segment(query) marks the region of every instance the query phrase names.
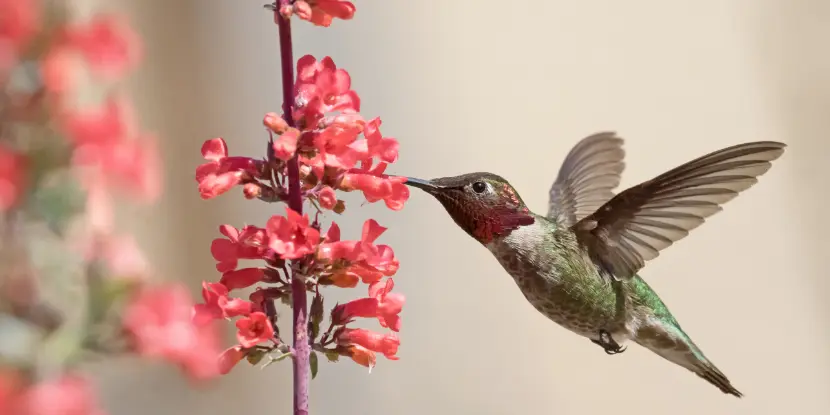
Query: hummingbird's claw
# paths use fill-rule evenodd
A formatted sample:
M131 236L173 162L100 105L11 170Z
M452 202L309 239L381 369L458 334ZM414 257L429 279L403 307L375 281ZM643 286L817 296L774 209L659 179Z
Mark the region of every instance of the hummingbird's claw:
M595 344L601 346L608 355L612 355L624 352L627 348L624 346L620 346L612 337L606 330L599 330L599 340L590 339Z

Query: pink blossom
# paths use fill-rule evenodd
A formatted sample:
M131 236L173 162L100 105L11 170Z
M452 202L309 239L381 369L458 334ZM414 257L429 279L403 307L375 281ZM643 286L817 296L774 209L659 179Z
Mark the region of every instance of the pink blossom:
M298 0L294 3L292 12L302 19L309 21L318 26L327 27L331 25L333 18L348 20L352 18L356 9L353 3L343 0Z
M374 352L356 344L345 346L340 346L337 348L338 354L349 357L355 362L363 366L367 367L371 370L376 364L376 356Z
M2 48L11 47L15 53L24 47L36 32L40 24L40 2L33 0L0 0L0 54L2 54Z
M267 223L266 228L269 241L269 247L280 256L285 259L295 259L300 258L313 252L320 239L319 231L309 226L309 219L307 215L300 216L297 212L287 207L286 210L286 216L272 216Z
M289 127L286 121L274 112L270 112L266 113L263 119L263 125L273 132L280 135L284 133Z
M353 300L344 304L340 304L334 307L331 313L332 322L336 325L344 325L349 323L354 318L373 318L377 316L378 308L378 300L375 298L360 298L362 299Z
M51 379L37 384L25 391L20 400L17 414L13 413L9 415L103 415L104 413L98 406L94 389L87 379L75 374L65 374L60 377Z
M371 162L364 162L364 167L357 169L351 169L344 177L340 184L340 188L347 191L352 190L362 190L368 202L373 203L382 199L391 210L399 210L403 208L404 204L409 198L409 188L404 184L406 180L404 177L392 176L387 176L383 174L387 164L383 162L371 169Z
M367 123L365 127L364 133L367 143L369 156L373 156L387 163L393 163L397 160L399 144L394 138L382 137L379 128L381 124L380 118L374 118Z
M75 146L72 162L86 187L90 187L92 182L104 182L110 187L129 190L129 194L143 201L152 202L160 196L161 188L160 163L156 140L150 136L133 137L131 132L134 128L132 109L123 98L110 96L101 107L69 110L63 115L63 126L71 143Z
M280 159L285 161L291 159L294 155L297 149L297 144L300 134L298 130L292 128L284 132L278 139L274 141L273 146L275 156Z
M334 111L347 112L360 112L360 101L358 95L350 89L351 85L349 73L342 69L338 69L330 57L317 61L312 55L305 55L297 61L297 80L295 84L295 95L294 118L297 123L307 129L315 128L323 116Z
M382 327L386 327L396 332L400 331L401 321L399 315L405 302L405 298L402 294L390 292L394 286L394 281L388 278L385 283L377 282L370 284L369 289L369 297L376 299L378 304L377 311L377 317Z
M66 41L84 57L94 74L110 80L115 80L120 78L141 60L143 53L139 38L132 30L126 21L115 15L97 15L88 21L68 27L66 33Z
M220 282L230 290L239 289L249 287L261 281L264 277L263 269L259 268L246 268L237 270L224 272Z
M252 225L248 225L239 230L228 224L220 226L220 232L227 237L227 239L219 238L213 240L211 244L211 252L214 258L218 262L216 266L217 270L224 273L236 269L239 259L259 259L264 256L268 245L267 241L266 230Z
M318 192L318 200L321 208L328 209L333 209L337 202L336 192L329 186L325 186Z
M213 325L198 326L192 322L193 303L185 287L178 285L143 288L128 304L123 319L124 326L133 336L138 353L147 357L164 359L180 365L187 373L196 378L204 378L216 375L218 371L216 357L219 353L215 329Z
M342 328L338 333L336 339L338 344L347 346L353 344L361 346L369 350L383 354L387 359L394 360L398 360L397 353L400 342L398 338L394 333L382 334L363 329Z
M26 174L25 169L25 158L16 152L8 148L4 145L0 145L0 212L8 209L16 204L24 189L23 188Z
M203 157L208 161L197 167L195 177L199 185L200 196L204 199L209 199L226 192L241 182L244 174L256 175L257 170L256 161L247 157L229 157L226 142L221 138L215 138L204 142L201 150Z
M238 330L237 335L237 339L242 347L249 348L256 346L258 344L271 340L274 336L274 331L268 318L263 312L254 312L247 317L237 321L236 326Z
M323 163L327 166L343 169L351 169L361 159L365 158L367 153L365 140L356 141L363 127L357 124L334 123L320 132L314 134L313 142Z
M349 268L337 275L341 280L338 286L350 286L353 276L357 276L365 283L372 283L378 281L384 276L393 276L399 268L399 262L395 256L392 248L386 245L377 245L373 243L386 229L378 224L375 220L369 219L364 223L362 236L360 241L352 241L328 240L321 244L317 256L322 259L333 261L339 259L344 259L350 262ZM339 236L339 227L336 234Z
M240 345L236 345L225 350L219 357L219 370L222 375L229 373L237 363L241 361L247 354L247 350Z
M193 306L192 319L198 326L203 326L216 319L227 318L247 315L252 312L253 306L251 302L236 298L228 298L229 289L220 283L213 283L203 282L202 296L204 300L204 304L197 304Z

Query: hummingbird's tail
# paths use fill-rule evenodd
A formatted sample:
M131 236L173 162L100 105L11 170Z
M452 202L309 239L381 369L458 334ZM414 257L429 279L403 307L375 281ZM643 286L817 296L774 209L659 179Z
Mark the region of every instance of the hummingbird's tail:
M646 323L638 328L634 341L664 358L691 371L718 388L723 392L740 398L744 395L733 386L729 380L712 362L708 360L702 352L682 330L677 323L671 324L661 321L660 322Z

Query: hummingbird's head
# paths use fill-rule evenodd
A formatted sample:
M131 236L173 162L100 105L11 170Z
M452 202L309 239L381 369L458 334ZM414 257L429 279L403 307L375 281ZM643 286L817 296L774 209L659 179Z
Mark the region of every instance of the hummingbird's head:
M456 176L425 180L413 178L407 178L406 184L420 189L434 196L444 207L456 224L481 243L485 244L497 237L505 236L517 228L535 223L534 217L513 187L503 178L492 173L478 172Z

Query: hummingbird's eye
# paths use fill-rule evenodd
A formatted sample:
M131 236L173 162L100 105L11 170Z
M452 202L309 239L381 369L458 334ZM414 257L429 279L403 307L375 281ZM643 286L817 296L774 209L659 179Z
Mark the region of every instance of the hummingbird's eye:
M487 188L487 184L481 181L477 181L472 184L472 188L475 193L480 193L478 194L484 193Z

